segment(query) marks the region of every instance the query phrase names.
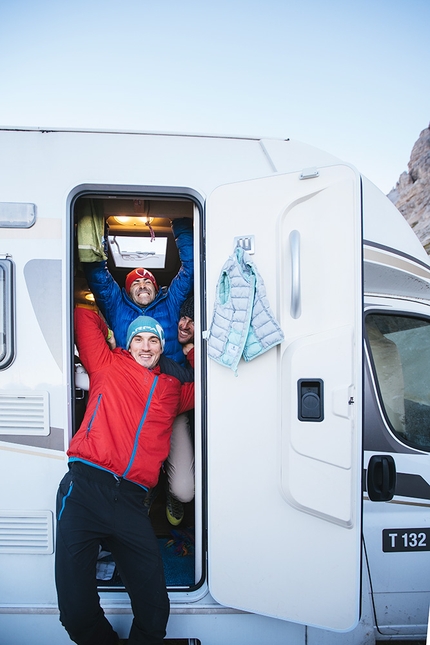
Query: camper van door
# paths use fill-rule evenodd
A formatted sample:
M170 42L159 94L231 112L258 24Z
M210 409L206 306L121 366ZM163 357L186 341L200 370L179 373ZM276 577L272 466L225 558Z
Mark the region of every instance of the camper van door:
M269 304L284 333L284 342L248 362L241 360L236 372L208 358L208 553L210 590L215 599L223 605L305 624L337 630L351 629L359 618L361 554L361 451L362 361L361 226L360 179L353 169L342 164L307 172L300 172L220 186L209 196L207 204L207 267L208 325L210 329L220 271L238 242L253 252L248 257L253 262L265 284Z

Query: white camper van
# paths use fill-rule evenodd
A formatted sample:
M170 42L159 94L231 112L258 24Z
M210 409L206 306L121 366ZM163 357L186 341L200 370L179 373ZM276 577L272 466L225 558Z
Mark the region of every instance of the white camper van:
M58 483L67 469L67 448L85 409L86 393L80 382L72 322L74 306L91 298L77 255L76 222L87 199L96 201L104 213L109 269L121 287L130 267L145 266L167 287L180 266L169 223L185 216L193 220L195 284L195 410L194 414L195 498L186 507L183 523L173 531L164 514L163 486L150 511L164 560L171 607L167 638L200 645L355 645L387 640L425 638L430 598L430 272L426 253L404 219L384 195L351 166L316 148L291 140L28 128L0 128L0 642L6 645L65 645L71 641L59 621L54 581L55 499ZM263 278L272 311L283 331L285 341L251 361L241 361L236 372L206 356L219 272L237 246L243 247ZM100 596L107 616L121 637L126 638L132 617L129 598L108 554L100 553ZM144 247L153 236L161 245L156 254Z

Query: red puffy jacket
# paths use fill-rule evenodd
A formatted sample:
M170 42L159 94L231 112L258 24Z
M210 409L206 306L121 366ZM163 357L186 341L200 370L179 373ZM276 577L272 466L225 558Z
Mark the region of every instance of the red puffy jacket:
M107 327L98 314L91 310L79 307L75 311L75 337L80 357L90 377L90 388L88 404L84 418L78 431L72 439L68 453L71 461L79 460L99 467L147 488L152 488L157 483L161 466L169 454L172 425L177 415L194 407L194 383L181 384L175 377L161 373L158 366L150 370L138 364L128 351L118 348L111 351L106 343Z

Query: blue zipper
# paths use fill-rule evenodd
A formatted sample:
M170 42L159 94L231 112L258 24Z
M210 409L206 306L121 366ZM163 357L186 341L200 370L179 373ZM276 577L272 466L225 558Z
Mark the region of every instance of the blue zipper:
M98 409L99 408L102 396L102 394L99 394L96 406L88 424L86 434L88 435L91 430L92 425L95 419Z
M124 479L131 468L137 451L139 438L145 419L146 418L151 401L156 384L158 380L158 376L156 376L152 385L145 408L141 419L138 427L136 433L132 454L128 465L126 469L123 474Z
M59 513L58 517L58 521L60 521L63 513L65 509L66 502L68 498L71 494L73 489L73 482L70 482L69 487L69 489L67 493L64 497L62 501L62 506Z

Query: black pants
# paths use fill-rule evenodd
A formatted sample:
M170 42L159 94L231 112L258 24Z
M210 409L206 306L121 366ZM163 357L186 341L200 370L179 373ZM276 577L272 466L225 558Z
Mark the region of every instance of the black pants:
M57 498L57 529L55 570L60 619L71 639L79 645L117 645L117 635L106 618L100 605L96 577L96 565L100 542L111 551L123 582L130 597L134 617L129 637L129 645L157 645L163 641L169 614L169 602L165 584L163 565L156 538L144 505L146 492L138 486L124 480L118 480L109 473L76 461L60 483Z

